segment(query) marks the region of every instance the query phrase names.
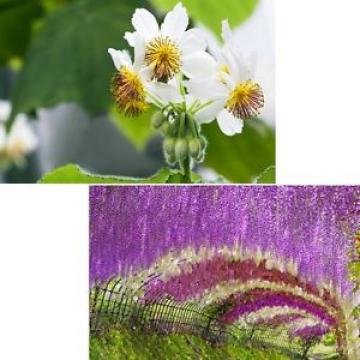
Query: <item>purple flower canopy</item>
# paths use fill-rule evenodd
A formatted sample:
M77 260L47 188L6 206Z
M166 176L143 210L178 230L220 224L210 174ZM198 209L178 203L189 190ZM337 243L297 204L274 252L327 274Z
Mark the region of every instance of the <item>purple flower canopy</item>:
M172 250L180 250L190 246L197 249L203 246L218 248L226 245L230 248L237 244L254 251L259 247L264 251L268 250L277 257L295 260L299 268L299 274L316 283L320 281L332 282L344 291L351 287L347 279L347 265L351 234L355 231L360 214L354 197L360 194L360 187L322 186L202 186L96 186L90 188L90 280L92 284L95 279L105 280L112 276L126 276L130 271L134 272L146 269L162 256Z

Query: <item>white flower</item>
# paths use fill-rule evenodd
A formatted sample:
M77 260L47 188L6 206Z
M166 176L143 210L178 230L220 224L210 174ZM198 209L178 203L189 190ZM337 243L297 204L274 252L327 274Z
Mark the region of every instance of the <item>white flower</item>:
M16 118L13 125L7 138L6 151L8 158L13 161L20 164L23 160L25 155L35 150L38 144L37 138L28 122L27 118L23 114L19 114Z
M145 9L136 9L132 19L132 23L136 31L132 33L127 32L124 37L140 56L141 61L150 69L152 78L162 82L166 82L180 72L184 73L189 78L205 77L209 75L213 70L216 65L215 61L212 56L205 52L206 44L198 29L193 29L187 30L189 20L186 10L180 2L166 16L160 28L153 14ZM135 41L135 37L140 37L140 41Z
M5 123L11 111L11 105L7 102L1 102L0 111L0 120L4 123L0 125L0 160L7 162L13 162L19 165L23 163L25 156L36 149L38 142L36 137L25 115L21 114L17 115L8 135L6 134Z
M130 55L126 50L117 50L110 48L108 51L112 58L117 71L113 77L111 91L119 109L129 116L134 116L140 114L148 108L148 103L153 103L162 109L168 101L181 102L182 98L178 88L172 81L168 84L162 83L157 83L151 80L150 70L143 66L138 50L140 49L135 45L134 62L132 62ZM133 38L135 44L139 41L142 41L140 37L136 35Z
M196 114L196 117L199 123L207 123L213 121L216 117L219 126L224 134L231 136L237 133L241 133L243 126L243 120L251 118L258 115L259 110L264 104L264 99L261 87L256 83L251 80L254 73L254 60L249 65L243 59L229 27L228 21L222 21L222 36L225 42L224 47L220 50L214 49L214 54L218 62L217 71L211 76L204 80L194 79L189 80L186 86L190 94L205 103L208 106L202 106Z
M9 102L8 101L0 100L0 124L6 122L10 115L11 111L11 106Z

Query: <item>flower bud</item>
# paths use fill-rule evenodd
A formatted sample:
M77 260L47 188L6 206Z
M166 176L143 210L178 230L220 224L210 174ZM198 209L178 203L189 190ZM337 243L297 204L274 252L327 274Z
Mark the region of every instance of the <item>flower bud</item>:
M188 140L188 144L189 152L191 156L191 157L196 158L198 157L200 152L201 152L201 147L200 140L196 138L191 138L189 139Z
M202 163L204 161L205 157L205 151L203 150L201 150L198 155L195 159L197 163Z
M187 142L186 139L182 138L180 138L176 140L175 147L175 155L177 159L178 160L182 160L187 156L188 148Z
M163 113L161 111L157 111L152 115L151 122L152 126L156 129L160 128L163 123L165 119Z
M174 155L175 153L175 147L176 139L175 139L171 137L166 137L163 143L163 149L165 154L170 155Z
M200 136L199 141L200 139L200 146L202 150L205 150L207 146L207 141L205 137L204 136Z
M165 158L166 162L170 165L174 165L176 163L176 159L175 154L170 155L165 153Z
M162 133L162 134L166 136L170 132L171 128L170 123L169 125L168 121L166 121L161 125L160 129Z

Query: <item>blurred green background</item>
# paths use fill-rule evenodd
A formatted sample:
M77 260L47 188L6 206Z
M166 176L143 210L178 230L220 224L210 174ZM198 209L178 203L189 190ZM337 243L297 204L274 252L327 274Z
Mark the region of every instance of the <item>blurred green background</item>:
M145 114L137 119L127 119L115 112L109 90L109 85L114 69L111 59L107 53L107 48L112 47L119 49L128 47L123 38L124 32L132 29L131 17L136 7L144 7L155 13L159 20L176 4L178 0L33 0L0 0L0 98L12 102L13 116L20 112L28 114L39 140L38 150L28 157L27 165L22 168L12 167L0 175L0 182L34 182L53 169L71 163L79 164L84 169L95 174L148 177L165 166L161 149L161 138L150 129L150 114ZM227 137L220 132L215 122L204 126L204 132L210 142L205 162L195 169L206 180L213 181L222 176L230 182L245 183L253 182L263 173L259 182L274 182L275 148L273 8L273 0L183 0L193 24L205 28L213 42L220 36L220 20L228 18L246 55L255 53L257 61L257 80L265 91L265 104L262 119L246 122L243 133L232 137ZM71 181L71 173L66 175L61 181Z

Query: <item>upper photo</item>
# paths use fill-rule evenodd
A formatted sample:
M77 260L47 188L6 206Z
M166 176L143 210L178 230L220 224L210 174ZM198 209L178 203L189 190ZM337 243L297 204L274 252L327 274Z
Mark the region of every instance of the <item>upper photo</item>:
M87 184L176 183L184 184L219 183L263 184L275 182L275 109L274 0L109 0L105 1L93 0L0 0L0 183L83 183Z

